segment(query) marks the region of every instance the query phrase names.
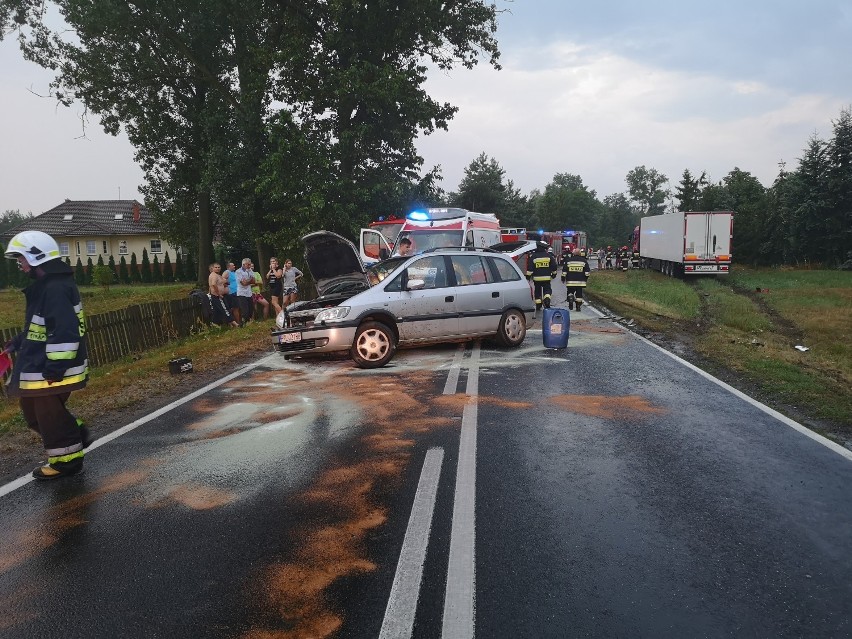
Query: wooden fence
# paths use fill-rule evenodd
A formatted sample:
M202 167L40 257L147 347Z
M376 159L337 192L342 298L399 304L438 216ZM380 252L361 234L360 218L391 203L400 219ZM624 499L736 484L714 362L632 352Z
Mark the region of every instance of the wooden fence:
M192 331L206 325L201 306L195 298L188 298L130 306L120 310L94 315L87 317L87 328L89 363L93 367L116 361L128 355L140 353L165 344L173 340L189 336ZM0 329L2 344L21 332L20 328Z

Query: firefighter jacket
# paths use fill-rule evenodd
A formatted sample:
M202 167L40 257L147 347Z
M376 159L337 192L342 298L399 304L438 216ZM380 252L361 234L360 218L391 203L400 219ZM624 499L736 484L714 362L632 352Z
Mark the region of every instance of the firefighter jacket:
M552 253L542 249L538 249L529 255L526 276L534 281L548 281L556 277L558 268L557 262Z
M88 368L85 320L79 292L74 280L72 268L59 259L44 263L37 269L42 273L35 281L25 288L26 305L24 331L11 340L10 346L16 353L16 359L8 389L10 396L42 396L66 393L85 387L88 377Z
M590 273L590 268L586 257L578 256L571 256L566 262L562 270L561 281L570 287L585 287Z

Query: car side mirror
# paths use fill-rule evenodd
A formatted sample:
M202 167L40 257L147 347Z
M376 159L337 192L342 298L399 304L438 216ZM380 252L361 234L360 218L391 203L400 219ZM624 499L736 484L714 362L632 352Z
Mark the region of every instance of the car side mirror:
M421 279L413 279L408 281L407 290L417 290L422 289L425 285L425 281Z
M388 250L383 247L379 249L379 259L382 260L388 259L390 256Z

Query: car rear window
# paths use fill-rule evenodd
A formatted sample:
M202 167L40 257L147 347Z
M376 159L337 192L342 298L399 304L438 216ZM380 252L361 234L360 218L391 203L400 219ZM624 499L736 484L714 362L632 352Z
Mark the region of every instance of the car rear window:
M464 286L494 282L495 280L491 272L486 268L484 263L479 255L452 255L451 260L456 279L457 286Z
M519 272L506 260L489 256L485 258L492 266L492 270L498 274L500 281L517 281L521 279Z

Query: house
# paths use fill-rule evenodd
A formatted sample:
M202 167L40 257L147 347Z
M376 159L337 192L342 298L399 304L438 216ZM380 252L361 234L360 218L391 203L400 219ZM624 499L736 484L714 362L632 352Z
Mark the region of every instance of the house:
M63 258L69 258L72 266L76 263L78 257L84 266L90 257L95 264L100 255L107 264L111 255L117 265L123 255L129 264L133 253L141 264L143 248L147 250L149 258L153 263L155 255L162 264L167 251L171 262L175 261L177 249L161 238L150 212L136 200L103 200L75 201L67 200L61 204L3 233L4 243L18 232L29 230L42 231L52 236L57 242Z

